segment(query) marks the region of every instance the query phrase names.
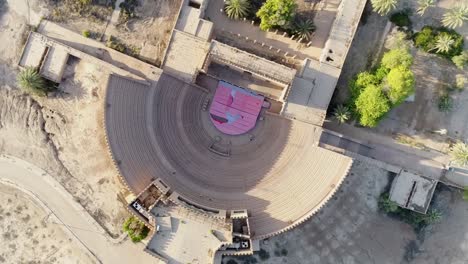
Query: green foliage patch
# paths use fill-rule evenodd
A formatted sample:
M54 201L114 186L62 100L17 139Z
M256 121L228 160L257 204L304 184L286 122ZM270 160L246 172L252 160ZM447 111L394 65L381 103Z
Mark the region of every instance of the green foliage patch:
M436 210L430 210L425 214L423 214L416 212L399 207L395 202L391 201L387 192L385 192L379 197L378 204L379 209L390 216L395 217L411 225L416 229L420 229L431 224L438 222L442 216L440 212Z
M411 25L411 21L409 15L409 11L404 10L406 11L402 11L392 14L390 17L390 21L396 25L400 27L410 27Z
M413 59L407 48L397 48L384 53L380 67L372 71L361 72L351 81L349 85L351 96L348 105L355 117L357 117L361 125L369 127L373 127L377 126L379 122L391 108L401 103L410 95L414 92L414 75L409 68L413 61Z
M266 30L277 27L285 29L289 28L290 24L293 20L296 12L297 5L295 0L267 0L257 12L256 15L261 19L260 27L262 30Z
M424 26L421 31L415 34L413 40L415 46L427 52L436 54L443 57L450 59L461 54L463 50L464 41L462 36L453 30L441 27L442 28L435 28L428 26ZM454 41L450 46L450 49L447 51L437 51L437 41L445 37L446 37Z
M136 243L146 238L149 233L149 228L145 226L143 222L140 221L140 220L133 216L131 216L124 222L123 227L123 231L127 232L127 233L130 237L132 241L132 242Z

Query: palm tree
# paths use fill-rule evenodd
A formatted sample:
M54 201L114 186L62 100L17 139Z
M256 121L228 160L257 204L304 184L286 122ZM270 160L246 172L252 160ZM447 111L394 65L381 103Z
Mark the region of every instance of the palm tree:
M416 11L420 16L423 16L426 11L429 7L434 7L435 5L435 0L418 0L418 7Z
M340 124L343 123L344 123L349 120L351 115L350 112L349 108L343 105L338 105L335 109L333 114L335 118Z
M226 3L225 10L228 17L234 19L238 19L246 17L248 14L251 6L249 0L227 0Z
M464 22L468 20L468 6L467 6L463 4L459 6L452 9L443 15L442 21L443 25L449 28L456 28L461 26L465 23Z
M311 39L312 35L316 28L312 20L309 19L305 20L301 19L297 21L296 22L294 26L294 34L299 38L297 39L302 39L308 42Z
M462 142L458 142L451 148L450 153L454 162L459 165L463 166L467 166L468 164L468 145Z
M395 9L399 0L371 0L371 1L374 11L381 15L385 15L387 14L394 9Z
M436 50L437 53L440 53L449 52L455 42L455 40L448 34L441 33L437 38L435 46L430 50Z
M17 82L20 87L24 90L28 92L32 92L38 95L42 96L46 96L47 94L47 89L45 81L39 74L35 68L31 67L27 67L22 70L19 74L17 78Z

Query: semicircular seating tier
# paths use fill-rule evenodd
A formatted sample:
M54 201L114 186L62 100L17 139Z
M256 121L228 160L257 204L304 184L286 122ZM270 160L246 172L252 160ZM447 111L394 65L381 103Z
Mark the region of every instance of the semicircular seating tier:
M230 144L230 155L219 155L209 149L215 140L204 125L203 117L209 113L202 110L204 102L210 94L163 73L155 86L150 86L115 75L110 76L106 97L105 122L108 142L112 155L121 174L131 191L137 194L158 177L175 192L187 200L206 207L227 210L247 209L254 238L264 238L286 230L302 222L318 210L334 193L346 175L352 163L351 158L317 147L317 141L321 132L321 128L269 114L255 128L255 139L245 144Z

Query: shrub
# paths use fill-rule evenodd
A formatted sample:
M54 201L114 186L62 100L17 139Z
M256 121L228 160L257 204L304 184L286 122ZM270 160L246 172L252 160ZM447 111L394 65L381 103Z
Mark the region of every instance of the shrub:
M450 154L454 163L455 163L461 166L467 166L468 164L468 145L462 142L456 142L458 143L454 144L450 150Z
M225 10L228 17L234 19L238 19L246 17L249 13L250 8L250 4L249 0L227 0L225 6Z
M389 87L388 92L387 90L387 95L389 99L393 105L397 105L404 101L408 96L414 93L414 74L409 69L404 67L405 66L401 66L396 68L391 69L387 77L387 83Z
M351 115L350 111L348 107L342 105L338 105L335 109L333 114L335 118L340 124L343 123L344 123L350 119Z
M274 27L278 27L286 29L288 28L295 15L296 10L297 6L294 0L267 0L258 11L256 15L261 19L260 28L265 31Z
M83 30L82 35L87 38L90 38L91 34L89 30Z
M408 27L411 25L411 21L409 17L409 12L407 11L401 11L391 15L390 20L391 22L400 27Z
M383 66L389 69L395 68L399 66L407 67L411 66L413 62L413 58L412 56L407 49L399 48L398 49L394 49L387 52L384 55L381 62L382 66Z
M42 97L47 96L47 93L52 90L47 84L46 80L42 78L36 69L32 67L28 67L23 69L18 75L17 79L17 83L21 89L23 89L25 92L35 94Z
M111 35L110 35L108 40L106 44L106 46L113 49L123 53L126 49L125 45L120 42L114 37Z
M308 20L299 19L301 20L296 21L294 25L293 32L293 34L297 36L298 39L301 39L306 41L307 42L311 40L312 34L315 30L315 26L312 20L308 19Z
M375 127L378 123L390 109L390 103L382 91L381 87L374 85L369 85L361 92L359 96L355 102L356 111L359 116L359 121L361 125L369 127Z
M126 0L120 4L120 9L121 7L119 18L119 23L124 23L128 21L132 18L136 18L135 9L138 5L138 0Z
M439 28L435 29L426 25L421 31L415 34L414 41L415 46L427 52L435 53L443 57L447 58L451 58L461 54L463 50L463 43L464 41L462 36L453 30L448 29L444 28ZM449 50L445 51L439 49L437 46L441 39L449 39L453 41L451 41Z
M466 201L468 201L468 187L465 187L465 188L463 192L463 199Z
M453 105L453 101L449 94L447 93L443 93L445 94L440 95L438 101L438 107L439 111L443 112L447 112L451 111Z
M414 42L415 46L427 52L432 49L435 45L436 41L436 34L432 27L428 26L424 26L421 31L415 34Z
M398 211L399 209L399 207L397 203L393 201L390 200L389 195L388 193L384 193L379 197L378 204L379 209L385 212L386 213L393 213Z
M452 60L455 65L460 69L463 70L468 64L468 50L465 50L459 55L452 57Z
M140 220L133 216L131 216L124 222L123 226L123 230L130 236L131 240L135 243L139 242L145 238L146 238L149 232L149 228L145 226L143 222L140 221Z
M232 259L231 259L227 261L226 264L238 264L238 262Z

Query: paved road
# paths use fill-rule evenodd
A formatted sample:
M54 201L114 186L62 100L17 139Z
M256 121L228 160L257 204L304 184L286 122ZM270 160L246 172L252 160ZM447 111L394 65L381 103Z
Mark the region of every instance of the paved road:
M71 195L49 175L33 165L19 159L7 156L0 155L0 182L5 181L10 182L32 193L55 214L64 225L65 228L74 235L79 244L83 245L96 257L98 262L105 263L159 263L156 259L143 251L144 247L143 243L135 244L127 240L119 244L115 244L109 241L104 232L91 217L78 203L74 201Z

